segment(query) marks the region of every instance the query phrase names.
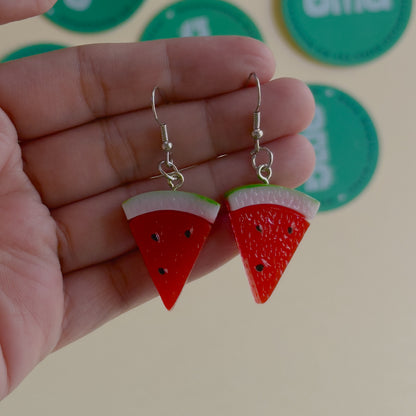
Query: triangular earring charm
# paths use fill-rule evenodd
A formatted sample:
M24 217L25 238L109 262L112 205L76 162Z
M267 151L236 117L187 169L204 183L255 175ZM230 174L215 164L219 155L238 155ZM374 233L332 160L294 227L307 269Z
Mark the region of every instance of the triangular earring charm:
M196 194L178 191L156 191L138 195L125 202L123 206L131 230L149 273L157 289L166 308L170 310L174 305L183 288L201 250L210 232L219 210L220 205L214 201Z
M319 202L304 194L294 190L278 186L261 184L237 188L229 192L226 197L232 227L256 303L265 303L273 292L287 266L309 226L309 222L315 215L319 207Z

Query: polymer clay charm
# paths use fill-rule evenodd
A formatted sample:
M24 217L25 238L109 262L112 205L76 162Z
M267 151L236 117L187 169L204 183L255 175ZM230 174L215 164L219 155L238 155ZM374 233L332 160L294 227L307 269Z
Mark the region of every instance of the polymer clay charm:
M265 303L273 292L309 226L309 222L315 215L319 207L318 201L298 191L274 185L257 184L237 188L229 192L226 197L232 227L254 298L257 303Z
M123 206L131 230L149 273L158 291L165 306L169 310L173 307L183 288L201 250L210 232L219 210L220 205L215 201L196 194L178 191L155 191L138 195L125 202Z

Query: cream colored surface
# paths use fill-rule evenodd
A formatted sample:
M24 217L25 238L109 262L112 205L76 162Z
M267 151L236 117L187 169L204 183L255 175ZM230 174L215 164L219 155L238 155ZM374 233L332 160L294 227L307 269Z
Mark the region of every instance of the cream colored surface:
M342 209L318 215L272 299L264 306L254 305L240 261L236 259L208 277L187 286L173 313L166 312L158 299L132 311L78 342L51 356L40 365L13 394L0 404L0 414L9 416L34 415L50 416L96 415L105 416L207 415L362 416L412 416L416 414L416 283L414 266L415 203L415 141L416 57L415 52L416 26L414 17L399 45L373 63L349 68L325 66L308 59L296 50L275 23L274 1L233 0L253 17L276 56L278 75L299 77L309 82L325 83L348 91L368 109L378 129L381 149L379 166L373 181L360 197ZM41 17L1 28L0 55L31 42L52 41L73 45L100 41L134 41L154 13L169 2L147 0L135 16L120 28L98 35L79 35L59 29Z

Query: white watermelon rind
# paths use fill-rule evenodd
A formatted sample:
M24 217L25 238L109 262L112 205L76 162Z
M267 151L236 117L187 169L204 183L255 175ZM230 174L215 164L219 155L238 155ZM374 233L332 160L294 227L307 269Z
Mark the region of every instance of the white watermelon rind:
M193 193L178 191L154 191L137 195L129 199L122 204L123 209L128 220L143 214L156 211L169 210L184 212L206 219L210 224L214 223L221 205L212 199Z
M298 212L304 216L307 221L311 220L319 210L320 202L310 196L296 190L276 185L256 184L236 188L228 192L226 195L230 211L235 211L241 208L261 204L270 204L284 206Z

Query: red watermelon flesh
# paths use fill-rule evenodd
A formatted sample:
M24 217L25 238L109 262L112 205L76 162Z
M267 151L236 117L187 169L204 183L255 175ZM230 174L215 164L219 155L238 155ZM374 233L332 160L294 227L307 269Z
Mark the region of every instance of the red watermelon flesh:
M249 206L230 213L232 226L254 297L257 303L264 303L271 295L309 226L309 224L304 217L295 211L282 206L262 205Z
M204 219L191 214L177 211L156 211L133 218L129 223L133 235L143 257L144 262L165 306L169 310L173 307L182 290L198 256L212 227L210 223Z
M143 258L144 262L165 306L169 310L173 307L183 288L201 250L210 232L219 209L219 204L207 198L194 194L176 191L157 191L139 195L127 201L123 205L134 238Z
M257 303L265 303L273 292L309 226L309 221L315 214L319 207L319 202L308 196L297 191L272 185L253 185L232 190L227 196L227 202L232 226L254 297Z

